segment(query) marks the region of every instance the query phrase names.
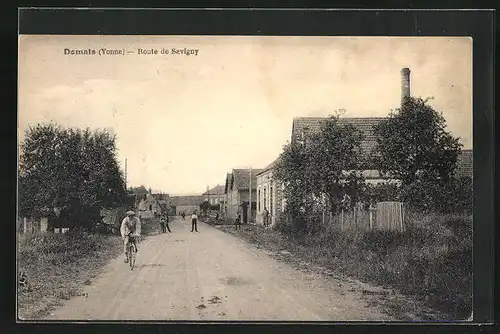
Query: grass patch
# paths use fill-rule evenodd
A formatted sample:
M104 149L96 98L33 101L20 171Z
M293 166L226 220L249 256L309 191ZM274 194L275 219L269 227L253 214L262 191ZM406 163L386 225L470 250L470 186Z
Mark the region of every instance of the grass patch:
M285 249L293 255L284 258L287 262L300 263L310 263L334 272L341 276L353 277L367 283L395 289L405 296L405 301L388 298L385 303L379 295L377 302L383 302L388 311L402 320L460 320L469 318L472 308L472 216L458 215L414 215L409 218L410 222L409 227L404 233L376 230L367 232L353 230L342 232L329 225L314 234L298 237L284 234L257 226L243 225L239 231L230 226L220 226L221 230L233 234L270 251L277 252Z
M81 294L83 286L91 284L92 280L99 274L101 268L110 260L114 258L123 251L122 239L118 236L91 234L83 232L69 232L64 234L28 234L19 236L18 251L18 266L19 272L24 271L27 275L29 284L27 288L18 287L18 315L20 319L36 319L47 315L50 310L61 305L61 301L68 300L77 295Z

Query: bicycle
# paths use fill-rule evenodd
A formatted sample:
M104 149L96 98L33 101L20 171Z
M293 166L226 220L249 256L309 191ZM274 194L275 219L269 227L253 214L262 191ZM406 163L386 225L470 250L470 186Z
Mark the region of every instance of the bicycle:
M135 240L137 243L137 240L135 236L134 235L133 237L131 232L128 236L129 238L127 248L127 256L129 261L130 269L131 270L133 270L135 265L136 252L137 252L135 245L133 241Z

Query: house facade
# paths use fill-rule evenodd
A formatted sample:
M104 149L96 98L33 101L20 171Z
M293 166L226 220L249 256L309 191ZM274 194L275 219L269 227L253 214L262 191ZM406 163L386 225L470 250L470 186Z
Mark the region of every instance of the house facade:
M142 219L151 219L155 217L156 215L161 214L161 207L154 195L150 193L147 193L141 198L137 208L137 213L139 218Z
M221 211L225 204L226 197L225 192L225 186L223 185L218 185L213 188L209 190L202 194L204 196L204 200L209 202L212 205L220 205Z
M257 196L256 219L256 224L263 225L273 226L276 222L279 213L284 211L285 204L283 194L284 185L273 178L274 167L280 159L278 158L256 175L257 185ZM266 220L266 213L267 215L267 223Z
M273 170L278 160L277 159L257 175L258 193L259 202L257 206L257 224L264 224L264 211L266 208L269 213L269 222L272 226L276 221L276 218L280 211L284 210L284 206L283 185L279 185L277 181L273 179ZM342 125L351 124L363 134L363 139L361 143L362 156L368 157L376 145L376 138L374 134L374 127L387 118L339 118L338 122ZM311 135L320 131L322 122L326 121L329 118L309 117L300 117L293 120L291 139L292 143L306 144ZM356 171L358 175L363 177L366 183L373 185L384 183L400 184L399 180L382 175L373 165L366 165L364 170ZM459 154L457 160L457 167L455 173L456 177L473 177L473 151L470 149L464 149ZM344 174L346 175L352 171L345 171Z
M232 172L227 174L225 188L226 204L224 210L227 217L233 219L237 216L238 212L241 213L243 223L247 223L256 220L257 194L257 176L263 169L233 169ZM251 217L248 217L248 206L251 205Z

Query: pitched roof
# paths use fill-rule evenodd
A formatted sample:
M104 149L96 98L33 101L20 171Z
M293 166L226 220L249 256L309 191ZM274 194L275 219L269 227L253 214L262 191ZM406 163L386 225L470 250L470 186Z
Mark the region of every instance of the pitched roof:
M232 175L232 179L234 183L232 188L235 188L239 190L244 190L249 189L250 177L250 169L233 169ZM256 185L256 175L262 171L262 169L252 169L251 172L252 177L251 179L252 185L252 189L257 186Z
M226 187L222 185L218 185L214 187L203 193L202 195L220 195L224 194L225 188Z
M277 158L263 169L258 173L255 175L258 176L272 169L278 164L281 159L281 156L277 156L279 157Z
M160 193L155 193L157 194L152 194L153 197L157 200L163 200L168 199L169 195L168 194Z
M460 153L457 158L457 167L455 171L455 175L459 176L467 176L472 177L473 175L473 150L471 149L463 149Z
M204 200L204 197L199 195L195 195L197 196L173 196L169 198L169 205L174 206L197 206L201 204Z
M376 138L374 134L374 127L382 121L388 119L385 117L377 117L355 118L341 118L338 119L338 124L343 125L351 124L359 130L363 135L363 139L361 143L361 149L365 154L369 154L376 145ZM303 132L310 134L317 133L320 131L322 122L328 120L328 117L298 117L293 120L291 140L293 142L301 138Z

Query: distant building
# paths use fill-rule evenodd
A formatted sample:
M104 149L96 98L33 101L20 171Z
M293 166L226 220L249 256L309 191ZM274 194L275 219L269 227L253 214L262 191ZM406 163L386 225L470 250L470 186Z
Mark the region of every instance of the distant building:
M233 169L232 172L227 174L225 188L225 195L227 196L227 200L225 208L225 212L228 217L232 219L240 212L242 218L242 222L247 223L249 222L248 215L248 207L250 199L250 193L252 197L251 204L251 215L250 220L254 222L256 218L257 190L257 180L256 175L262 171L262 169ZM250 179L251 181L251 190L250 187Z
M283 184L274 180L273 177L274 166L279 162L280 158L278 158L256 175L257 185L257 201L256 224L264 225L265 216L264 215L266 209L268 213L268 224L273 226L279 213L284 211Z
M209 190L202 194L204 196L204 200L208 201L212 205L220 205L221 209L225 204L225 189L224 185L218 185L213 188Z
M195 211L200 212L200 206L204 200L204 196L200 195L193 196L171 196L169 199L169 206L171 210L171 214L180 215L183 211L187 215L191 214Z
M161 213L161 208L158 202L158 201L153 194L149 193L147 193L141 198L137 208L137 213L139 218L144 219L151 219L155 217L157 215Z

